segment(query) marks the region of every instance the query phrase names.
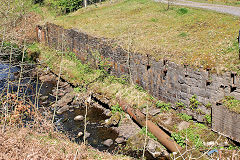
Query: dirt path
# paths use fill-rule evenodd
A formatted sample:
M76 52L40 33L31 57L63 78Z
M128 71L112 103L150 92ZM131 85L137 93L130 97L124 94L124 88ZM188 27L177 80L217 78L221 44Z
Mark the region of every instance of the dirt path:
M183 6L199 8L210 10L211 10L222 13L230 14L235 16L239 16L240 18L240 7L229 6L225 5L221 5L205 3L194 2L190 1L182 0L177 0L170 2L171 4ZM154 0L157 2L168 3L168 1L166 0Z

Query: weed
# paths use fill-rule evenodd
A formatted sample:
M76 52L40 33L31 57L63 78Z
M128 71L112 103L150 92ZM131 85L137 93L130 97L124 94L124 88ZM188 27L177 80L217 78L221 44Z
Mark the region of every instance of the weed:
M111 112L114 114L116 114L118 111L120 114L124 114L124 112L120 106L118 105L120 104L115 104L117 105L113 105L111 108Z
M157 107L161 109L161 111L169 111L171 107L171 104L169 103L165 103L161 101L157 101L156 106Z
M187 33L183 32L178 35L180 37L186 37L187 35Z
M211 124L212 119L211 121L211 115L207 114L204 116L207 123L210 124Z
M157 22L159 20L155 18L152 18L151 21L153 22Z
M190 99L190 107L189 105L190 109L194 110L198 108L198 105L201 103L197 100L197 96L195 95L193 95Z
M213 105L209 102L204 106L207 108L211 108L212 106Z
M199 108L197 108L196 111L198 114L204 114L204 112Z
M180 116L181 119L186 121L190 121L192 118L193 117L184 113L179 113L178 116Z
M151 132L147 131L147 136L157 141L157 139ZM140 130L140 134L141 134L145 135L146 133L146 127L142 127L141 132Z
M186 107L184 103L179 101L174 105L178 108L184 108L185 110Z
M186 144L185 142L186 138L181 136L179 133L172 133L171 135L172 137L177 143L178 144L182 147L184 148Z
M136 89L141 92L145 92L145 91L142 87L137 84L135 85L135 89Z
M207 127L203 124L199 123L195 123L195 126L198 128L203 129L207 129Z

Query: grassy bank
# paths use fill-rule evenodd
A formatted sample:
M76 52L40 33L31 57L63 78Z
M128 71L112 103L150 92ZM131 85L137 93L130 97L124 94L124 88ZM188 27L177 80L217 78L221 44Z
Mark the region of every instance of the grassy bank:
M178 63L185 63L196 66L200 66L213 68L217 72L223 71L228 69L235 70L239 70L238 49L237 39L239 26L239 18L232 16L205 10L173 6L168 10L166 10L166 4L156 3L150 0L143 0L139 1L135 0L122 0L112 3L106 2L101 5L84 8L68 15L57 17L54 23L64 26L66 28L77 28L94 36L103 37L114 39L125 48L143 54L148 54L153 55L156 59L167 58Z
M82 91L91 90L94 94L94 92L103 94L110 98L113 104L113 105L117 104L117 97L122 99L133 106L139 107L143 107L148 104L150 105L153 98L139 86L128 83L124 77L120 78L115 77L108 74L105 70L93 69L87 64L82 64L76 57L74 53L65 53L63 54L47 47L39 44L39 46L41 53L39 59L51 68L57 75L61 70L61 76L68 81L76 86L75 91ZM101 67L107 67L107 65Z

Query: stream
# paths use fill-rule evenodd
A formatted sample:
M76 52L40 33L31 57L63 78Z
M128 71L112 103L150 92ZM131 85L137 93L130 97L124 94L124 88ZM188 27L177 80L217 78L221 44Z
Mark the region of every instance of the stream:
M89 106L87 114L87 125L86 129L90 136L86 137L87 144L101 151L107 151L111 153L116 153L116 150L119 150L119 144L121 144L121 148L126 146L126 141L117 144L115 140L119 137L119 133L111 127L104 125L105 120L111 118L105 114L103 109L93 106ZM35 102L35 96L36 90L40 90L39 107L48 107L55 102L55 97L54 92L56 89L56 76L52 73L42 76L46 78L39 78L42 82L37 79L36 75L32 75L32 71L30 71L31 74L28 73L23 75L24 78L22 78L20 88L20 95L26 95L30 98L33 103ZM58 130L63 132L69 136L69 138L78 143L83 143L83 136L79 135L79 133L84 133L84 121L77 121L73 119L77 116L80 115L84 116L86 110L84 106L78 105L78 107L72 107L66 111L61 114L57 114L55 118L55 125ZM6 88L8 88L12 91L17 92L17 86L19 82L19 77L20 67L12 67L9 71L9 65L0 62L0 92L6 92ZM73 90L72 86L66 82L62 81L60 83L60 88L59 99L60 99L69 92ZM120 154L127 155L139 159L142 155L142 151L135 151L128 149L120 152ZM150 153L146 151L145 156L147 160L154 159ZM107 139L111 139L113 143L110 145L103 144ZM67 103L67 105L72 106L72 101ZM34 70L34 67L29 67L28 70ZM57 107L58 111L61 107Z

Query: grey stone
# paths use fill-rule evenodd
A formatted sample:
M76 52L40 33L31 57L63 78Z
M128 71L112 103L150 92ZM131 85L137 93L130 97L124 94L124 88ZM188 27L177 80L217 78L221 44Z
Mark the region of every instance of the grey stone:
M124 142L125 140L123 137L119 137L115 139L116 143L118 143L119 144Z
M79 132L77 136L80 137L83 135L83 132Z
M90 136L91 134L87 132L85 132L84 136L85 134L85 138L91 137Z
M104 141L103 144L104 145L109 147L113 144L113 140L112 139L108 139Z
M183 121L179 123L178 126L178 130L180 131L184 129L187 129L190 125L190 123L185 121Z
M66 105L62 107L56 112L58 115L62 114L70 109L70 106Z
M74 118L75 121L80 121L84 120L84 117L81 115L79 115L75 117Z
M156 158L163 155L163 154L167 154L164 152L164 150L161 146L159 142L152 140L154 139L149 139L149 140L147 144L146 148L153 157Z
M55 105L57 106L61 106L59 107L67 105L68 103L72 102L73 98L74 98L74 94L70 93L68 93L62 97Z

